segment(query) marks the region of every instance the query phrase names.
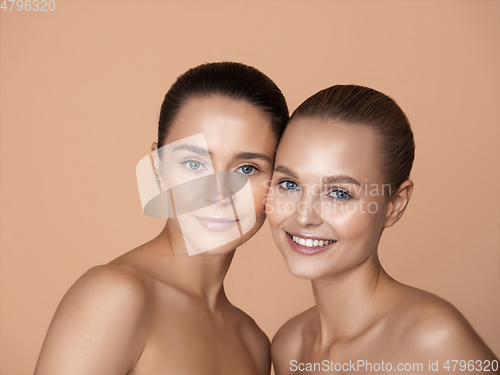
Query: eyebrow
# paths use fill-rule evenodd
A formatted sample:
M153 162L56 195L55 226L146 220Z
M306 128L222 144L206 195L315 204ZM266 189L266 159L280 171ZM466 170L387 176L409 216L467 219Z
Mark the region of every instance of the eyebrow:
M341 183L350 184L361 185L358 181L351 177L344 175L335 175L323 179L324 184L330 184Z
M187 150L198 154L204 156L212 156L212 153L205 149L205 148L193 145L184 144L182 145L176 146L173 150L173 151L182 150Z
M332 175L334 176L330 176L323 179L323 183L328 184L342 183L349 184L361 185L358 181L351 177L344 175ZM281 165L275 168L274 171L283 173L293 178L298 179L298 174L289 168Z
M187 150L198 154L204 156L213 156L213 153L205 149L205 148L193 145L184 144L175 147L172 151L183 150ZM240 159L260 159L265 160L269 162L272 162L271 158L265 154L252 152L240 152L235 155L235 158Z
M280 165L281 166L277 166L274 170L276 172L280 172L285 174L293 178L298 179L298 175L295 172L288 168Z
M271 158L266 155L261 153L247 152L239 152L241 153L237 153L235 156L236 159L261 159L270 162L272 162Z

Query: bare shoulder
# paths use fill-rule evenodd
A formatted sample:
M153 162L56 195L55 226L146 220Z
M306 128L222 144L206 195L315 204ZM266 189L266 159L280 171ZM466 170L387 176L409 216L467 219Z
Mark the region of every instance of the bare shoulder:
M465 318L451 303L433 294L417 289L408 287L403 300L395 312L397 322L394 326L404 345L406 351L428 357L447 359L472 359L476 360L485 359L495 359L494 355Z
M70 288L63 298L55 315L60 314L69 309L84 308L91 306L105 308L115 308L127 306L133 311L138 308L141 309L147 300L147 288L143 279L138 272L131 267L114 265L107 264L93 267L83 274Z
M290 360L297 360L300 356L303 344L307 334L313 331L317 315L315 306L309 309L285 322L275 335L272 341L271 348L271 353L274 367L277 374L283 371L280 370L289 367Z
M260 374L270 374L270 369L271 358L270 355L270 341L267 335L262 330L255 321L255 320L243 311L235 307L238 321L239 332L248 349L252 356L252 358L257 367Z
M148 300L147 289L138 274L133 269L122 266L104 265L91 268L74 283L61 300L50 326L41 351L35 374L56 374L70 372L75 374L92 373L125 373L130 370L140 357L147 320L146 316Z

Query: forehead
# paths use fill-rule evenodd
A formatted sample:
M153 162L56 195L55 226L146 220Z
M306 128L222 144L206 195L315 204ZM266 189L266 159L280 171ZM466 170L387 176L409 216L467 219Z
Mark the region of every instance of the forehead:
M367 180L377 184L383 180L378 166L377 143L377 135L370 127L356 124L347 124L330 120L312 119L297 119L290 122L280 142L276 158L276 165L285 166L297 172L301 178L322 178L334 175L347 175L354 178L362 183Z
M277 142L272 131L270 118L261 110L255 106L246 102L217 96L190 99L180 110L170 127L165 144L198 134L203 133L207 146L213 154L239 150L264 152L273 155Z

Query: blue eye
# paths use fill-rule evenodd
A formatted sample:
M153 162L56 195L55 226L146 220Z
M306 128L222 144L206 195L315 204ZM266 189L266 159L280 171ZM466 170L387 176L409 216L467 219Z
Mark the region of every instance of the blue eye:
M299 190L299 187L297 183L293 181L287 180L285 181L283 181L278 184L279 187L285 190Z
M200 168L201 164L198 162L190 161L188 164L189 168L193 170L198 170Z
M245 165L240 167L236 170L246 175L251 175L256 173L257 169L257 168L251 165Z
M344 190L338 189L336 189L332 191L331 196L340 200L346 200L352 198L352 195L348 192Z
M189 159L189 160L182 161L179 163L186 166L188 170L195 171L200 171L204 169L203 167L204 167L202 163L199 161L193 159Z

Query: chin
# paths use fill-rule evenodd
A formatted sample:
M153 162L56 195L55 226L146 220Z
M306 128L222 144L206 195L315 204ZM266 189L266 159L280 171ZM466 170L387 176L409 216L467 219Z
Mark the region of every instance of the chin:
M295 259L286 259L286 263L289 271L293 276L302 279L313 280L319 278L324 274L324 270L319 269L318 264L306 264L309 263L316 263L312 262L303 261Z
M230 253L240 246L247 242L250 238L254 236L258 230L262 227L264 220L262 220L253 225L255 226L242 236L228 243L210 250L203 251L197 254L192 255L204 254L216 256L217 255L224 255Z

